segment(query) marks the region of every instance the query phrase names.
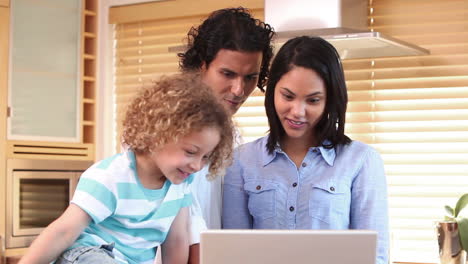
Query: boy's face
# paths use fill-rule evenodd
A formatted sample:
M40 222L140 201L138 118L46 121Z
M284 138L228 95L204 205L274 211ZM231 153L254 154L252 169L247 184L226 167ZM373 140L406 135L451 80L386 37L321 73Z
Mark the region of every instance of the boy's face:
M258 81L262 59L262 52L245 52L222 49L219 50L214 59L209 65L203 64L201 70L203 82L212 88L215 94L227 108L231 114L236 114L235 113L256 87Z
M176 184L182 183L189 175L202 169L207 164L210 155L220 141L220 133L218 128L206 127L199 131L193 132L182 138L177 142L169 143L160 148L155 150L151 155L151 158L160 171L171 183Z

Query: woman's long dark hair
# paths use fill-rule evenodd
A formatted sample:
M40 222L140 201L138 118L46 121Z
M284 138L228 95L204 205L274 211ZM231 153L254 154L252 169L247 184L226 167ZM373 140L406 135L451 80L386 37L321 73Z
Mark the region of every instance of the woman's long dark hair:
M291 39L283 45L274 59L270 69L265 97L265 106L269 124L270 134L267 144L267 151L272 154L276 146L285 135L285 131L277 115L274 103L274 90L279 80L294 67L303 67L314 71L323 79L326 90L326 103L323 115L315 127L315 133L317 142L326 148L333 148L339 144L348 144L352 140L344 134L345 118L348 99L344 75L340 59L336 49L329 43L322 38L302 36Z

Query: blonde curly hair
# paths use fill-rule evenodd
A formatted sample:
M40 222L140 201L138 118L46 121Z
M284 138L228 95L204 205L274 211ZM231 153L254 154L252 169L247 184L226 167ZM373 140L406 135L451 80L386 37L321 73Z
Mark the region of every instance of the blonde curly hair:
M143 89L128 107L123 124L123 143L135 152L148 153L171 142L177 141L192 132L201 130L206 127L214 127L220 129L220 141L213 151L209 158L210 165L208 179L213 179L218 175L230 164L232 156L234 133L234 127L230 116L224 107L213 94L211 89L201 82L200 75L195 73L181 73L168 76L163 76L150 87Z

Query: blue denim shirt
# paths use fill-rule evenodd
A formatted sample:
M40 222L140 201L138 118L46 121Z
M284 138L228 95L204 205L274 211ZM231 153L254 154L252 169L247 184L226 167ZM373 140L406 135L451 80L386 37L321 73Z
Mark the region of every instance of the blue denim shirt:
M330 149L319 147L310 148L299 169L294 163L278 146L272 155L267 152L266 145L268 136L238 147L235 152L233 165L227 171L224 179L222 224L223 228L232 229L358 229L376 230L378 234L377 264L388 264L388 248L389 244L388 221L387 188L383 162L378 152L366 144L356 141Z

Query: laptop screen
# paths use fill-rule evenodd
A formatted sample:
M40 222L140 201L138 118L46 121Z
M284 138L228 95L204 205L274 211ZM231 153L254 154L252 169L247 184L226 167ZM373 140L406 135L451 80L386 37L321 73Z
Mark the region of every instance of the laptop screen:
M361 264L375 264L377 235L376 231L360 230L206 230L201 233L200 252L201 264L261 264L265 263L272 264Z

